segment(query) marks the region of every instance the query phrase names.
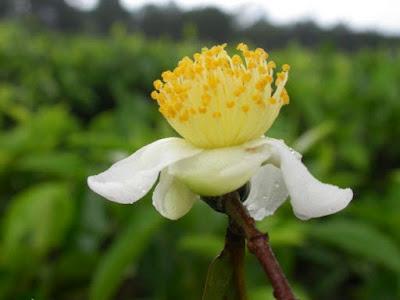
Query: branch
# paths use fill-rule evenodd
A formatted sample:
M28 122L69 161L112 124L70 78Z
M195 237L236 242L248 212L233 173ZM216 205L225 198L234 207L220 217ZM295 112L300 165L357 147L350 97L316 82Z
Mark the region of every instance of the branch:
M232 225L229 225L227 229L225 241L225 247L230 253L233 269L233 285L235 292L235 299L240 300L247 300L246 291L244 268L245 244L244 238L242 235L238 235Z
M238 192L232 192L221 197L220 199L225 212L229 217L243 233L247 240L247 245L250 252L255 255L269 278L274 290L274 295L277 300L294 300L296 299L282 270L270 246L269 242L268 235L261 232L256 228L254 219L249 214L245 207L242 204Z

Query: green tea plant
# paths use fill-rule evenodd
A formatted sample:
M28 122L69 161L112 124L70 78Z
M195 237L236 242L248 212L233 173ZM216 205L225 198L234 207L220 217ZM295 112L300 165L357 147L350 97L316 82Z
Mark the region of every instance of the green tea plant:
M0 212L0 299L144 299L198 299L204 284L208 262L217 255L223 244L222 235L227 222L221 215L211 213L205 205L197 204L187 216L174 223L162 219L151 209L151 199L146 199L132 208L106 202L88 191L85 177L98 172L148 142L173 134L149 98L152 82L162 71L175 65L180 57L190 54L199 45L183 42L178 44L165 40L150 40L115 30L109 37L63 36L52 33L30 31L13 24L2 23L0 27ZM259 230L271 232L271 242L298 296L302 299L395 299L400 296L400 236L399 232L400 190L400 144L396 142L400 132L400 56L398 51L368 50L345 54L328 47L312 51L293 46L272 54L279 64L289 60L292 67L288 89L292 100L270 131L272 136L283 138L304 156L304 160L318 178L340 185L354 186L355 200L343 214L305 223L292 219L290 206L286 205L274 217L258 223ZM246 261L250 299L267 299L271 293L256 262L249 257Z

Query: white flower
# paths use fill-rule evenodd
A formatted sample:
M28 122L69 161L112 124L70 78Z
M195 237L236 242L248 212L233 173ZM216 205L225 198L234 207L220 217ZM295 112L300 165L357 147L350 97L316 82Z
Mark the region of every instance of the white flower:
M334 213L346 207L353 197L352 189L344 189L320 182L311 175L301 161L301 155L285 145L283 141L262 136L270 127L279 113L281 107L290 100L284 86L288 77L289 66L284 64L282 72L278 72L274 91L272 85L275 63L266 61L268 54L260 48L250 52L245 44L239 44L238 49L242 51L244 63L239 55L230 57L224 49L224 45L202 50L194 55L194 61L186 57L180 62L173 72L167 71L162 74L164 82L158 80L154 82L157 91L152 92L152 97L158 102L161 112L172 126L183 138L168 138L159 140L142 148L130 156L116 163L104 172L88 178L88 184L91 189L109 200L121 203L133 203L148 193L159 177L159 181L153 193L153 205L165 218L178 219L189 211L199 196L217 196L234 191L250 181L250 194L244 203L251 215L258 220L272 214L289 196L295 215L302 220L323 216Z

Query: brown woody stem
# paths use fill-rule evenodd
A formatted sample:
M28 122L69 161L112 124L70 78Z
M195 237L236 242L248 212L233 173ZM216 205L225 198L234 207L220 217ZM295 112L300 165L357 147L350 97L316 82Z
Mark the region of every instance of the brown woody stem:
M233 286L235 290L235 300L247 300L246 292L245 277L244 267L245 247L245 241L243 236L237 233L235 229L230 225L227 230L226 236L225 247L230 253L231 258L233 267Z
M242 204L238 192L232 192L219 198L226 214L228 215L231 223L230 228L234 228L235 227L242 232L247 241L247 246L250 252L255 255L262 266L272 285L275 298L279 300L294 300L296 299L284 274L270 246L269 242L268 235L261 232L256 228L254 219L249 214L246 208Z

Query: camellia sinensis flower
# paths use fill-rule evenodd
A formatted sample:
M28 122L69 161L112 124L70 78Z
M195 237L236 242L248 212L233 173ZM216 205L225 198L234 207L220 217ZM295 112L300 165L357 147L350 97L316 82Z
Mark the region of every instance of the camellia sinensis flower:
M293 210L297 217L305 219L332 214L346 207L353 197L351 189L344 189L328 184L322 183L313 177L301 162L301 155L285 145L283 141L265 137L264 133L269 129L278 115L282 106L289 103L289 97L284 87L288 78L289 66L285 64L280 72L275 72L276 66L273 61L267 61L269 55L260 48L252 51L243 42L237 46L242 55L229 56L225 49L225 45L215 46L210 49L205 48L199 53L194 54L193 59L185 56L173 71L162 72L162 79L154 82L155 89L150 96L158 103L161 113L182 138L172 137L156 141L142 148L130 156L116 163L104 172L88 178L88 184L92 190L110 200L121 203L133 203L146 195L159 178L152 197L155 208L164 216L171 219L176 219L187 213L200 196L218 196L235 190L250 181L250 192L247 199L244 203L252 216L258 220L272 214L289 196Z

